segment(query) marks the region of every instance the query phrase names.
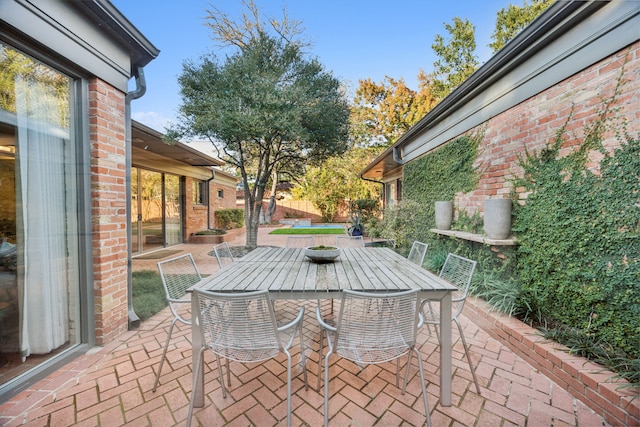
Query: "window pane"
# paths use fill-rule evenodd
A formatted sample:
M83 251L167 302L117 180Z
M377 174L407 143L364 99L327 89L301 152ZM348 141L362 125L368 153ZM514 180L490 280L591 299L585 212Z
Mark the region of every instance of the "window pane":
M2 312L2 326L0 351L15 369L2 377L0 386L33 365L22 363L29 359L36 363L46 360L60 350L79 342L80 334L78 224L78 194L76 144L72 137L71 94L72 80L59 72L7 46L0 43L0 289L0 308Z

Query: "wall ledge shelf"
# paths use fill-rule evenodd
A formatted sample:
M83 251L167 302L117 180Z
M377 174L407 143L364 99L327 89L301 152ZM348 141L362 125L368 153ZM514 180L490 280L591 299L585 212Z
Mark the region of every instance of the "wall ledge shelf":
M489 238L484 235L465 232L462 231L450 230L430 229L431 232L442 235L459 238L465 240L477 242L494 246L514 246L518 244L516 238L512 236L511 238L502 240L494 239Z

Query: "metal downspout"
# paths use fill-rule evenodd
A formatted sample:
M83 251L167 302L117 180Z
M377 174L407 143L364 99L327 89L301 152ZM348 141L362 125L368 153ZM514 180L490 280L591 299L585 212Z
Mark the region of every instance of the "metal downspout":
M132 161L132 140L131 117L131 101L142 97L146 91L146 84L143 67L137 67L134 74L136 84L136 88L132 91L128 92L125 97L125 151L126 191L126 213L127 219L126 223L127 239L127 295L128 317L128 326L129 330L139 327L140 323L140 319L134 311L132 300L132 238L131 215L132 210L131 201L131 189L132 181L131 177Z
M212 174L211 178L207 179L207 229L211 231L211 190L210 185L211 187L211 183L215 178L215 170L213 169L211 170Z

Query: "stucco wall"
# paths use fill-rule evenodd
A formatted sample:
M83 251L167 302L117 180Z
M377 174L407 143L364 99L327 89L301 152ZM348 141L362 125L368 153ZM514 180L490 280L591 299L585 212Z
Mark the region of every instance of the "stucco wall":
M108 343L120 334L126 331L128 326L127 293L127 238L125 144L125 94L95 77L89 81L89 122L91 151L92 249L94 276L95 326L96 344L101 345Z
M522 171L517 163L519 155L523 155L526 149L530 152L538 151L554 138L556 131L564 125L573 110L573 114L567 124L567 141L563 149L565 155L583 141L584 126L596 117L604 99L612 98L623 65L625 70L622 78L625 82L615 104L621 109L617 112L618 122L626 120L626 130L637 138L640 131L640 41L628 47L506 111L494 117L474 130L484 129L484 137L478 148L478 156L474 164L482 173L477 189L469 193L456 195L455 204L458 209L464 209L470 214L482 209L484 199L491 197L507 197L511 190L510 179L516 174L521 175ZM620 144L611 130L605 134L604 145L610 150ZM601 155L594 151L590 167L595 168Z

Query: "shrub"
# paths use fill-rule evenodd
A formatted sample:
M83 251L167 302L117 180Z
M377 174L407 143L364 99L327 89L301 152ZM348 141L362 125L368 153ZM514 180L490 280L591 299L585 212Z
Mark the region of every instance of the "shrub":
M224 209L216 210L215 215L216 220L216 224L218 228L223 230L227 230L235 228L240 228L244 226L244 209L232 208L234 209Z

